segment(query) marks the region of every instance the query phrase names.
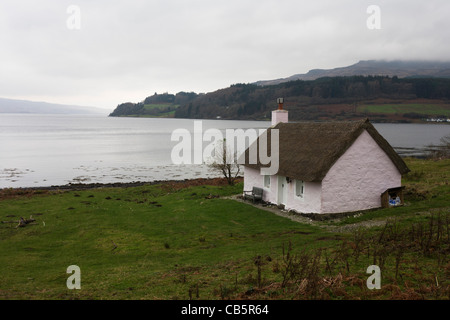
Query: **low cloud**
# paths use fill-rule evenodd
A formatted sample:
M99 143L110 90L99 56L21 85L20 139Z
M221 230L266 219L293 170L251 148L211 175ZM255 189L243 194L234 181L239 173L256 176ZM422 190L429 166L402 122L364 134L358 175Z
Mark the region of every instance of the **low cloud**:
M0 96L11 98L39 98L52 102L87 105L111 108L122 102L131 101L136 102L155 92L175 92L182 91L208 92L236 83L278 78L306 72L314 68L331 68L344 66L368 59L447 59L450 53L449 28L450 3L444 0L418 1L344 1L318 0L309 2L288 0L193 1L169 0L91 1L3 0L0 4L0 40L2 47L0 54ZM366 23L369 16L366 8L374 4L380 7L381 29L369 30ZM78 29L68 29L67 22L72 16L66 10L72 4L80 9L80 24Z

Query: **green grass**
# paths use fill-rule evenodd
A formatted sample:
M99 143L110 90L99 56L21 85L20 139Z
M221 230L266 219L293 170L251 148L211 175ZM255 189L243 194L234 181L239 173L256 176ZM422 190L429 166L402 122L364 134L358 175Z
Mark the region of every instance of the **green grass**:
M158 108L161 109L165 108L170 107L175 109L179 107L179 105L169 104L171 103L168 103L164 104L145 104L144 107L145 110L150 110Z
M198 187L177 191L168 191L158 186L139 187L127 189L103 189L52 194L0 201L0 221L15 219L7 215L25 216L34 215L38 224L16 229L14 224L0 224L0 243L2 274L0 282L0 298L56 298L70 296L85 298L134 298L167 299L186 296L183 287L176 284L183 270L195 270L206 275L207 284L204 289L209 292L218 279L227 279L228 275L219 270L228 266L237 266L256 254L273 254L278 253L283 242L292 238L291 232L308 232L318 236L322 233L316 228L297 224L272 214L232 200L216 199L204 199L208 194L227 195L238 192L243 187ZM65 286L66 268L71 265L77 265L81 268L83 291L70 293ZM307 238L298 236L296 242L304 244Z
M21 216L27 218L32 214L37 224L15 229L16 224L0 223L0 265L2 269L0 280L0 299L183 299L194 298L207 299L236 298L251 292L247 298L266 299L282 299L301 298L299 273L293 273L290 286L280 287L289 259L298 258L303 252L307 258L320 253L320 268L311 260L301 262L311 270L321 270L321 277L344 277L340 280L343 287L329 287L320 292L320 298L339 299L344 297L369 299L392 298L394 285L407 294L410 286L428 284L436 275L442 288L448 288L448 259L434 253L448 250L448 239L433 253L425 255L420 253L416 247L404 253L401 268L402 279L395 277L395 260L393 255L387 256L383 276L384 289L377 296L361 284L369 277L364 270L373 262L372 249L378 248L372 239L378 239L383 227L372 228L361 233L355 229L346 233L338 233L334 228L381 219L390 220L395 219L399 229L429 223L431 213L448 217L450 205L448 184L450 160L434 161L407 159L412 172L404 180L407 187L406 206L393 209L381 209L338 221L309 224L301 224L246 204L224 198L242 191L242 183L235 186L201 186L178 188L171 185L152 185L128 188L102 188L82 191L22 192L15 190L3 190L0 194L0 221L14 220ZM68 290L66 268L71 265L78 265L81 269L81 290ZM446 293L431 290L424 298L443 297ZM333 267L325 268L326 259L334 259ZM361 255L357 249L360 243L365 243L368 249L361 248ZM288 242L293 246L290 255L286 255ZM364 241L356 241L357 235L364 235ZM386 239L386 246L393 245L392 239ZM415 274L417 268L421 268L421 276ZM306 286L306 290L320 290ZM312 272L308 279L315 279Z
M424 114L428 115L433 116L439 115L450 116L450 105L432 104L406 104L392 104L370 105L368 104L359 106L357 110L359 112L371 113L378 114L398 114L413 113Z
M140 116L145 117L158 117L169 118L174 116L176 110L179 106L180 105L168 104L148 104L144 105L144 113ZM146 114L146 112L151 111L152 111L155 110L158 112L155 114Z

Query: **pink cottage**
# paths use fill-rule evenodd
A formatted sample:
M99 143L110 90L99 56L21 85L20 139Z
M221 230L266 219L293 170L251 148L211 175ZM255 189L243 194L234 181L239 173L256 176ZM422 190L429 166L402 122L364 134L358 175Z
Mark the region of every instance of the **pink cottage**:
M270 138L271 129L279 129L279 169L276 175L267 176L261 175L260 170L263 166L258 160L256 164L249 163L248 148L245 153L244 176L244 191L251 190L255 187L263 189L263 201L283 206L287 210L293 210L300 213L332 213L351 212L382 207L382 194L389 194L390 190L400 190L402 175L408 173L409 169L401 158L368 120L341 122L310 122L288 123L288 112L282 108L282 99L278 110L272 112L272 125L268 130L268 155L271 151ZM255 143L259 144L259 138Z

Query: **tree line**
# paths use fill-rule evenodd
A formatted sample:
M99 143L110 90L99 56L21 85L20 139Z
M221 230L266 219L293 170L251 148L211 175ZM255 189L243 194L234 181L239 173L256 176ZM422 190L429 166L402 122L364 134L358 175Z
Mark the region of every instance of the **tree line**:
M112 115L124 115L142 110L145 104L156 103L166 103L179 105L175 112L175 118L183 118L210 119L214 118L231 119L270 119L270 113L276 106L276 99L283 96L289 107L291 120L308 120L327 116L327 114L317 106L342 104L353 105L366 101L377 99L403 100L427 99L450 100L450 78L403 78L383 76L351 76L347 77L326 77L308 81L301 80L291 81L275 85L259 86L261 85L240 83L206 94L201 94L181 92L176 94L156 94L146 98L143 102L136 104L128 103L119 105Z
M181 92L174 94L165 93L161 94L155 93L154 95L146 97L143 101L136 103L129 102L123 103L118 105L115 109L109 116L140 116L145 115L156 116L159 114L169 112L173 110L180 105L184 105L195 99L199 94L192 92ZM155 108L146 108L146 106L151 106L155 105L159 106Z

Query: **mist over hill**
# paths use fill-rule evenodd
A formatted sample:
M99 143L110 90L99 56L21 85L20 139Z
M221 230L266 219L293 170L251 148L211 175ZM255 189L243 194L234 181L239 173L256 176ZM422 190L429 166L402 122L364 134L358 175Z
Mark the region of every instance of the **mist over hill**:
M92 107L77 106L71 105L58 104L43 102L39 102L23 100L8 99L4 98L0 98L0 113L17 113L40 114L107 114L108 110Z
M305 74L296 74L286 78L258 81L254 84L261 85L273 85L296 80L315 80L322 77L362 76L395 76L400 78L417 77L427 77L450 78L450 62L434 61L409 61L395 60L391 61L379 60L364 60L350 66L328 69L313 69Z
M296 75L289 78L251 83L239 83L205 94L180 92L176 94L154 94L137 103L128 102L119 105L109 116L166 117L201 119L270 120L272 110L276 107L276 98L285 97L285 107L290 113L290 119L294 121L307 120L352 119L370 116L377 121L423 121L428 117L450 117L450 62L414 61L370 61L361 61L351 66L326 70L315 69L304 75Z

